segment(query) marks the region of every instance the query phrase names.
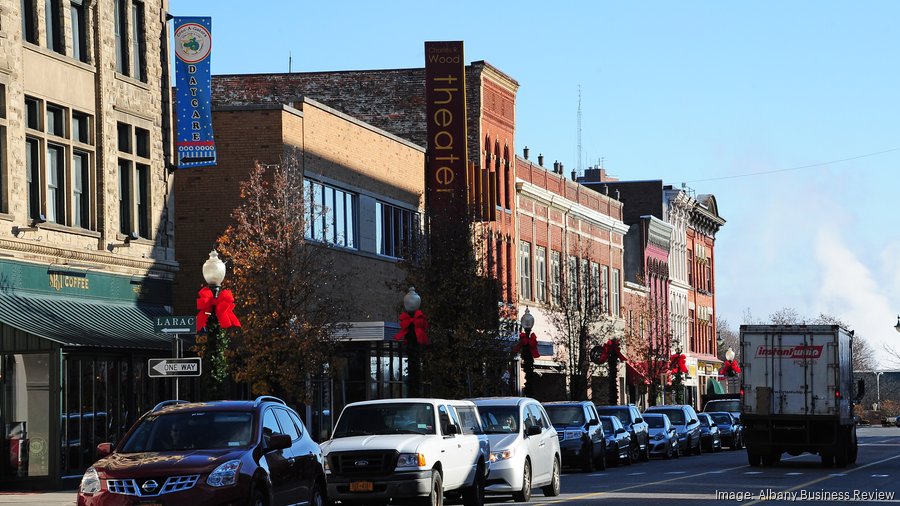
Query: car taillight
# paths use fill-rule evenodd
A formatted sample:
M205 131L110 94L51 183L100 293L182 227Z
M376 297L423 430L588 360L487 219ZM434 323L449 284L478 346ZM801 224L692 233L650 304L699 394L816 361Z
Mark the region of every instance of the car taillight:
M835 392L835 397L839 399L841 396L840 392L841 391L837 390Z

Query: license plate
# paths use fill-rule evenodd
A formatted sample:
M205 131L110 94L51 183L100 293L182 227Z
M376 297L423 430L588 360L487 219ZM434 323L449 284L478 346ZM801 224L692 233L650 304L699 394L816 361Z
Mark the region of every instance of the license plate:
M350 492L373 492L373 483L370 481L357 481L355 482L351 482L349 487Z

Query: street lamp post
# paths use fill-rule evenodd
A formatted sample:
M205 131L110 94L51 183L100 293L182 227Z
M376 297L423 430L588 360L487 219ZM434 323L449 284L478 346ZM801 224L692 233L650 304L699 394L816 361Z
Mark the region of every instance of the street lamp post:
M894 327L897 332L900 332L900 315L898 315L898 317L896 325Z
M224 358L218 351L221 326L218 320L215 308L209 314L206 326L207 334L206 353L209 357L210 369L210 375L213 380L216 389L218 390L221 373L224 368ZM213 298L212 304L214 308L217 300L226 274L226 265L218 256L216 251L212 250L202 267L202 273Z
M735 353L732 348L728 348L725 353L725 357L726 361L731 362L735 359ZM728 392L731 393L732 387L732 379L735 376L726 376L726 380L728 388Z
M409 393L411 397L417 397L421 395L421 368L418 338L416 334L415 325L411 324L408 328L406 336L408 369L408 383ZM416 292L414 287L410 287L408 291L403 298L403 305L404 309L411 319L421 306L421 298Z
M523 388L523 395L526 397L531 397L531 390L530 385L534 375L534 357L529 346L522 346L520 350L520 357L522 361L523 368L525 375L525 382ZM535 323L533 315L532 316L527 306L520 321L524 336L529 340Z
M880 377L885 371L875 371L874 373L876 377L876 402L874 408L876 410L878 410L880 406Z

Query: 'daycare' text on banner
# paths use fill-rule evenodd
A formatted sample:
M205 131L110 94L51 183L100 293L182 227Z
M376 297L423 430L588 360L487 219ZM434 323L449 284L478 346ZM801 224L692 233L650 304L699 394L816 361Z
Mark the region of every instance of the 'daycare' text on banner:
M175 17L174 50L176 57L177 116L176 167L183 168L216 165L216 152L212 129L211 104L211 77L210 66L211 40L211 17Z

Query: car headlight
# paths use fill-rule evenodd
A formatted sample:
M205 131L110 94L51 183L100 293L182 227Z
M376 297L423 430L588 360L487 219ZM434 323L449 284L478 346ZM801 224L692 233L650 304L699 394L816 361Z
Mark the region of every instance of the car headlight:
M426 463L425 455L420 453L404 453L399 455L397 467L424 467Z
M490 460L492 463L510 459L515 453L513 448L508 448L510 449L492 451L490 455Z
M572 430L566 430L564 433L564 440L572 440L581 439L582 435L582 431Z
M101 482L98 474L94 467L88 468L83 476L80 486L80 490L82 493L93 494L99 492L101 488Z
M234 485L237 483L237 478L241 465L241 460L233 460L222 464L215 469L208 477L206 483L213 487L220 487Z

